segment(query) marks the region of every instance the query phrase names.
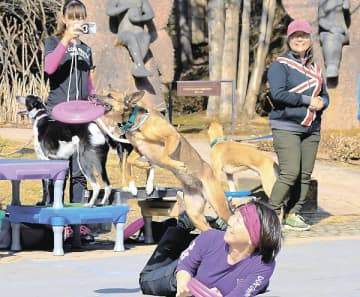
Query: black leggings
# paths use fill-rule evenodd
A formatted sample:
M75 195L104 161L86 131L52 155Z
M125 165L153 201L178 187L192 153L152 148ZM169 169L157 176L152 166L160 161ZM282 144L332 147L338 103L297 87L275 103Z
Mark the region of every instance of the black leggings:
M176 269L179 258L183 250L184 250L188 247L190 243L197 235L191 234L188 232L190 231L177 226L175 227L169 227L162 237L157 247L141 272L139 282L143 294L159 296L175 296L177 291L176 284Z

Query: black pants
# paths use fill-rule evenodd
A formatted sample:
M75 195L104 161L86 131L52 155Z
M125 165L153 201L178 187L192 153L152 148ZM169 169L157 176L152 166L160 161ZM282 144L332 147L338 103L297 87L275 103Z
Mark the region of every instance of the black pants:
M69 197L70 203L84 203L83 199L85 191L87 188L87 181L85 177L80 169L76 155L77 153L75 152L69 161L69 171L64 181L63 190L64 192L66 185L66 180L69 176L70 183L69 192ZM42 202L44 205L53 203L54 187L54 182L51 180L42 180L43 190L43 200Z
M176 275L175 273L179 257L183 250L187 248L192 240L197 236L188 232L190 231L177 226L175 227L169 227L159 242L157 247L141 272L139 282L143 294L159 296L176 296Z
M85 177L80 169L77 155L76 151L71 158L70 161L70 179L69 177L70 183L70 195L69 199L71 203L82 203L83 201L84 193L87 188L87 181Z

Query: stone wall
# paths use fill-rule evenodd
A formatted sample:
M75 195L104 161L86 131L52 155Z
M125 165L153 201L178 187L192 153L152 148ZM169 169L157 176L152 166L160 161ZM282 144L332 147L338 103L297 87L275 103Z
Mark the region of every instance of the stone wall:
M360 123L357 119L357 102L358 78L360 74L360 19L360 4L358 0L351 0L351 6L350 10L351 16L351 24L349 28L350 36L350 40L349 44L342 47L342 57L339 71L339 75L337 85L333 86L329 84L330 106L324 115L323 129L345 129L360 128ZM321 47L320 46L318 32L318 19L317 14L318 4L318 0L283 0L283 6L292 18L303 18L310 22L313 28L313 34L315 58L324 69L324 65Z

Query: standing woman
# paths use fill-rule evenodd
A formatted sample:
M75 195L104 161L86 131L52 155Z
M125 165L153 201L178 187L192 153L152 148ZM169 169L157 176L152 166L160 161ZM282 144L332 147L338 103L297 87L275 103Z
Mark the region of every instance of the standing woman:
M280 169L280 174L273 188L269 203L272 208L280 216L283 210L285 227L297 230L308 230L310 227L300 215L309 187L320 140L321 118L323 112L329 104L329 99L325 83L319 66L314 63L312 51L311 30L310 24L304 20L294 20L289 25L287 30L288 44L288 50L273 62L268 72L268 79L274 108L270 115L270 125L272 129L274 149L277 155Z
M65 2L58 20L57 30L54 35L45 39L45 64L44 69L50 83L50 90L47 102L48 111L50 115L54 106L67 100L86 99L91 95L95 95L95 90L92 83L90 72L94 68L92 58L91 48L89 47L79 39L81 32L81 25L85 20L87 16L86 7L81 1L75 0L65 1ZM83 193L87 186L86 180L79 167L75 152L70 161L70 202L81 202L83 197Z

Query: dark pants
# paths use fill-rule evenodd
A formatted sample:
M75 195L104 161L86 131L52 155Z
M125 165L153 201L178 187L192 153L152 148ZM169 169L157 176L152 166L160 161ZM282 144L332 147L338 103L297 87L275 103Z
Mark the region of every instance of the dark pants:
M179 257L183 250L187 248L192 240L197 236L188 232L190 231L177 226L175 227L169 227L159 242L157 247L141 272L139 282L143 294L159 296L175 296L177 288L176 285L176 269Z
M80 169L77 155L76 151L71 158L69 168L70 166L70 198L69 196L70 203L81 203L83 202L83 198L85 191L87 188L87 181Z
M76 151L72 156L69 161L69 168L70 174L67 175L70 176L70 193L69 197L70 203L82 203L84 194L87 187L87 182L85 177L82 173L80 169L78 159L78 155L77 157L78 152ZM44 191L43 197L49 194L50 198L49 202L50 200L52 203L53 197L53 186L52 182L48 187L43 181L43 193ZM52 110L54 106L47 103L47 112L50 118L54 120L52 116ZM64 190L66 185L66 178L64 184Z
M82 203L85 191L87 188L87 183L86 179L82 173L77 160L76 151L70 159L69 167L70 171L66 176L70 176L70 199L69 199L71 203ZM48 204L53 203L54 188L54 184L52 180L42 180L43 188L43 199L42 204ZM63 190L64 192L66 185L66 178L64 182Z
M269 202L271 208L275 210L279 215L283 206L285 213L300 213L306 199L316 158L318 147L320 140L320 132L309 133L293 132L273 129L273 145L278 158L280 173L278 178L273 188Z

